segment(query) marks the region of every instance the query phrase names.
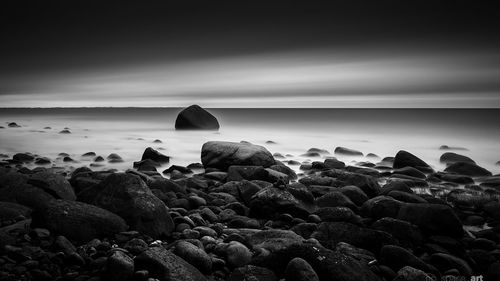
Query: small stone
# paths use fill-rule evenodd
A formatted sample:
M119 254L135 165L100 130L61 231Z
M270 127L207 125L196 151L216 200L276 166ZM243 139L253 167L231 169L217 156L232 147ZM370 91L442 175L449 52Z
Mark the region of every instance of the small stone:
M70 130L66 129L62 130L58 133L61 134L71 134Z

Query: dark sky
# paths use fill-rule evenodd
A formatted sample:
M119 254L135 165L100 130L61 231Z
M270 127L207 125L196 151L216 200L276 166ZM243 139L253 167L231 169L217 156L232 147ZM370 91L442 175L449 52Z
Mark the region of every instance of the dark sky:
M93 106L183 106L194 103L210 107L500 107L500 16L498 10L479 1L339 1L331 3L280 1L252 1L248 3L203 1L138 1L134 3L117 1L40 1L36 4L25 1L16 1L15 6L4 5L1 10L0 79L0 107Z

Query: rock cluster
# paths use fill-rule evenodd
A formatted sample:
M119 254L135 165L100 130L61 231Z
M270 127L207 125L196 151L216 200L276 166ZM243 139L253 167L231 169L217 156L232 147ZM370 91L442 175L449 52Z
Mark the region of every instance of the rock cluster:
M62 170L40 166L29 170L24 164L36 161L30 153L17 154L0 166L0 280L136 280L140 281L167 280L288 280L337 280L341 281L364 280L372 281L393 280L469 280L471 276L483 276L485 280L500 280L500 179L466 158L449 153L441 158L450 165L445 171L437 172L425 162L409 152L401 151L379 163L364 162L353 167L331 157L302 166L303 170L299 174L275 158L266 148L248 143L208 142L202 146L201 162L187 167L175 165L164 171L166 178L156 170L157 162L170 160L148 147L135 169L95 171L86 167L80 167L67 174ZM335 153L339 155L362 156L361 152L339 147ZM118 155L110 155L109 161L119 161ZM84 157L96 157L96 153L86 153ZM308 153L326 153L316 149Z

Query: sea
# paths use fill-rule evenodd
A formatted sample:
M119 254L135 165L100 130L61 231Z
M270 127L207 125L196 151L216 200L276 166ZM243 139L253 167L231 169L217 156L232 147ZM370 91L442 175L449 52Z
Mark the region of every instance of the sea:
M81 157L84 153L93 152L104 157L112 153L120 155L125 162L119 163L108 163L101 167L91 167L95 170L109 169L124 170L131 168L134 161L139 161L145 149L151 147L171 157L170 162L159 168L159 172L171 165L185 165L201 162L200 155L202 145L208 141L245 141L266 147L271 153L279 153L285 157L281 161L294 160L301 162L321 161L326 157L335 157L349 165L356 165L365 161L376 163L385 157L393 156L400 150L407 150L427 162L436 170L443 170L446 166L438 160L445 150L440 150L440 146L447 145L458 150L449 150L471 157L479 165L496 174L500 174L500 167L497 163L500 159L500 109L361 109L241 108L215 108L207 109L220 121L219 131L178 131L174 128L176 116L183 108L2 108L0 113L0 153L6 158L20 152L28 152L54 160L50 166L71 168L91 165L92 158ZM361 151L365 156L353 157L333 154L337 145ZM303 156L309 148L319 148L331 153L315 157ZM67 153L75 162L63 162L60 153ZM379 155L380 159L366 158L368 153ZM20 127L12 128L7 125L15 121ZM71 134L60 134L66 127ZM299 172L299 165L289 166Z

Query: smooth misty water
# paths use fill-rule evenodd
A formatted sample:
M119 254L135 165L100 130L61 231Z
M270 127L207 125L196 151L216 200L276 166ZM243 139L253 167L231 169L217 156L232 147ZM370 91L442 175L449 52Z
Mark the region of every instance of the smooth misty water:
M425 160L437 170L445 169L438 159L444 151L437 149L442 145L465 147L469 151L456 151L472 158L480 165L496 174L500 172L500 166L494 164L500 160L500 110L492 109L301 109L209 109L219 120L221 128L218 132L208 131L174 131L175 118L180 109L172 108L104 108L96 109L81 108L77 109L0 109L0 116L0 137L0 152L10 156L18 152L30 152L55 159L60 152L66 152L81 163L70 164L76 166L88 165L92 162L79 156L91 150L105 157L111 153L117 153L124 158L125 163L109 164L105 168L126 169L132 167L132 162L139 160L145 148L151 146L172 157L170 164L184 165L200 161L200 151L203 143L210 140L239 141L243 140L264 146L273 153L290 154L288 160L320 160L320 158L310 158L299 156L312 147L322 148L332 152L336 146L343 146L359 150L366 154L372 152L382 157L394 156L399 149L408 150ZM353 161L374 160L361 157L336 156L348 164ZM7 128L8 122L17 122L22 128ZM65 127L69 127L71 134L58 134ZM163 143L152 143L159 138ZM64 165L59 158L57 165ZM277 144L265 144L270 140ZM48 126L52 129L43 129Z

